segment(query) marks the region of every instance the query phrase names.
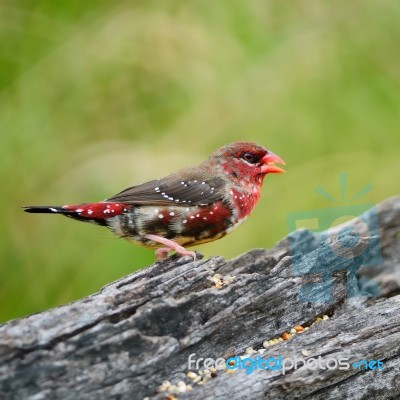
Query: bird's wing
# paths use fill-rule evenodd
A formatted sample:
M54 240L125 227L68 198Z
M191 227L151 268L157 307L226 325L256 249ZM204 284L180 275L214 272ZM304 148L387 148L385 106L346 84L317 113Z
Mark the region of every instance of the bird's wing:
M106 200L110 202L119 202L134 205L157 205L161 206L182 205L208 205L222 199L224 195L224 180L218 177L213 177L206 179L198 173L185 173L184 177L180 174L173 174L163 179L150 181L127 189Z

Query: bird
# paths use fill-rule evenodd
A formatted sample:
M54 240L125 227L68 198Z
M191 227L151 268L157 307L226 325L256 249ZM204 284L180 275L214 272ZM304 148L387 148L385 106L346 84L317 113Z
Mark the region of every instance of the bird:
M181 256L190 256L196 259L196 253L185 248L222 238L240 225L249 216L260 197L263 180L267 174L285 172L278 164L285 165L284 161L274 153L253 142L238 141L228 144L218 149L198 166L182 169L163 178L153 180L127 188L115 195L100 202L58 206L23 206L24 211L31 213L45 213L60 214L79 221L88 222L107 227L116 235L136 244L155 249L156 260L164 260L170 252L174 251Z

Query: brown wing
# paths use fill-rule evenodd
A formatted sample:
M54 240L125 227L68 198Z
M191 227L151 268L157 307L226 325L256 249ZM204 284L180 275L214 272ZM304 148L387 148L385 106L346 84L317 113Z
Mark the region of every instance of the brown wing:
M139 205L162 205L166 206L177 205L207 205L222 199L224 194L224 182L222 178L214 177L205 180L199 173L186 173L184 179L181 174L173 174L163 179L150 181L127 189L106 200L112 202L121 202L126 204Z

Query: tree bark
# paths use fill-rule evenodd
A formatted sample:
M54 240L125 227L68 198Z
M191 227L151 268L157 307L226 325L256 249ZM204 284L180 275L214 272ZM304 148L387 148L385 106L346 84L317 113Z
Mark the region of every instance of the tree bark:
M221 257L193 261L189 258L171 257L108 285L97 293L76 302L3 324L0 328L0 398L9 399L166 399L220 399L339 399L392 399L400 396L400 227L400 196L383 202L362 216L322 234L305 231L294 232L271 249L254 249L228 262ZM256 370L252 372L205 369L201 362L200 373L194 364L188 377L188 357L194 353L191 359L242 356L282 359L295 358L329 360L329 367L312 369L299 365L299 369ZM271 346L264 341L278 338L296 326L309 328ZM383 369L372 363L369 370L351 365L363 359L380 361ZM347 359L350 364L346 369L333 368L338 359ZM317 323L316 317L330 316ZM374 229L376 217L379 229Z

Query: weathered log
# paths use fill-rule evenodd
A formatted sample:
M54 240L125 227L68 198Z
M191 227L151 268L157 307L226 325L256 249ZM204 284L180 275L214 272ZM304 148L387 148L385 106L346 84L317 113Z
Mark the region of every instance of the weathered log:
M332 229L325 235L303 231L290 235L270 250L256 249L229 261L219 257L193 261L189 258L171 257L108 285L99 292L76 302L3 324L0 328L0 399L122 399L165 398L212 399L229 397L233 399L365 399L373 396L377 399L391 399L400 396L400 239L400 196L382 203L359 218ZM203 372L202 379L188 375L188 357L194 352L193 360L244 355L256 358L260 349L264 358L293 357L330 359L330 367L334 367L334 359L348 359L350 364L360 360L379 360L383 368L371 370L350 365L347 369L301 367L289 370L257 370L250 373L240 369L230 373L225 370ZM310 328L287 340L263 347L264 340L277 338L297 325ZM379 231L366 229L378 215ZM330 319L315 323L316 318L327 314Z

